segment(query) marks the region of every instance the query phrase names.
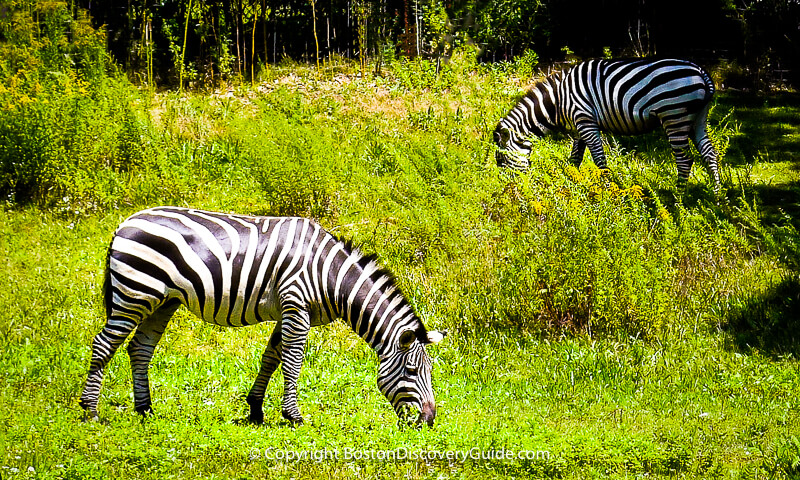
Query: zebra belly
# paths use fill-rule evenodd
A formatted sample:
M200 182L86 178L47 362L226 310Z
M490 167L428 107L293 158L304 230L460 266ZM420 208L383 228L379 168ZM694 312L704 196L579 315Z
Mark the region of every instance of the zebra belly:
M650 110L643 112L633 120L623 120L621 115L608 112L599 113L596 117L601 131L618 135L637 135L651 132L659 128L661 124L659 118Z
M282 309L279 297L275 289L267 289L257 303L254 309L245 310L239 315L224 316L220 315L216 317L207 318L197 309L190 309L193 314L207 323L223 326L247 326L266 321L269 322L278 322L282 317ZM317 304L311 304L308 309L309 319L311 326L327 325L334 320L324 314L324 310ZM235 305L235 301L230 302ZM187 306L185 302L181 302Z
M281 307L275 292L265 292L262 298L256 302L252 302L248 309L245 298L237 296L229 296L230 309L226 311L220 310L213 314L210 308L204 308L202 303L195 297L187 300L179 290L168 292L167 298L177 300L182 304L194 315L206 323L228 327L236 327L252 325L266 321L275 322L281 318Z
M250 296L232 295L230 298L230 310L227 312L219 312L214 318L207 318L201 315L197 315L205 322L223 326L248 326L263 322L277 322L281 317L281 309L277 294L274 289L266 289L260 298L256 299Z

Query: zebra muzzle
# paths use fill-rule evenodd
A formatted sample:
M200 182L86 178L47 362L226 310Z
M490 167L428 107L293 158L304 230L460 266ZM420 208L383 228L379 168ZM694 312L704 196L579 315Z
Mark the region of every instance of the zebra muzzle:
M436 409L434 404L425 403L415 424L420 425L425 424L429 427L433 427L436 414Z

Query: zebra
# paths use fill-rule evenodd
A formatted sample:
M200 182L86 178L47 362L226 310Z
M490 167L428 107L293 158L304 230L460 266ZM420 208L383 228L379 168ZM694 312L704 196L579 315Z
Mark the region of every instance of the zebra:
M105 366L132 331L136 330L127 348L131 363L135 410L144 416L152 413L148 369L154 350L173 314L181 304L203 321L221 326L240 327L267 321L277 322L261 359L261 367L246 399L250 408L249 420L257 424L264 423L263 400L270 378L281 362L284 376L282 416L294 425L304 424L297 400L297 385L309 328L342 319L375 350L380 360L376 383L403 423L433 426L436 408L432 387L431 362L425 347L440 342L447 332L428 331L400 290L392 273L378 265L376 255L364 256L348 242L341 241L312 220L299 217L272 217L246 216L167 206L141 210L120 223L108 248L103 290L107 320L103 329L94 337L89 371L80 401L86 419L98 419L97 408Z
M707 117L715 88L710 76L703 69L688 61L672 59L639 59L635 60L591 60L580 63L563 72L557 72L536 83L498 124L494 132L494 140L498 148L496 158L498 166L525 171L530 165L528 157L533 147L529 136L541 137L549 133L576 132L569 159L579 167L587 146L598 169L607 169L600 131L628 135L647 133L661 125L665 130L676 161L679 191L685 188L693 162L688 150L690 139L703 158L714 181L714 191L718 194L720 184L716 151L707 133Z

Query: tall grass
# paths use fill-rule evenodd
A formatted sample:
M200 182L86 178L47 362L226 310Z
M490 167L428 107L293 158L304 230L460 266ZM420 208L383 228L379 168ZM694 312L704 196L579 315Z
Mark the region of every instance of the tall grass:
M562 141L540 141L534 147L531 172L518 175L495 168L487 132L506 104L518 93L501 83L497 72L473 70L463 88L418 90L412 95L393 90L392 85L407 85L402 75L373 81L349 78L340 85L294 66L294 84L284 84L281 78L258 89L211 97L142 94L118 77L103 76L91 83L64 73L62 90L23 102L19 86L15 102L3 111L4 192L9 206L31 204L75 217L120 209L126 212L157 204L191 205L261 214L310 216L383 256L390 267L428 284L439 316L466 327L513 326L542 331L653 337L686 318L701 317L710 325L723 323L727 310L723 300L716 310L694 300L715 289L716 269L748 268L767 251L779 266L792 248L793 231L762 226L741 185L728 175L729 200L720 208L714 203L705 174L697 177L683 203L674 199L674 162L663 144L646 139L641 155L613 141L608 147L613 174L604 177L588 160L579 170L565 162L567 145ZM711 134L722 148L736 132L723 111ZM371 89L378 98L363 97Z

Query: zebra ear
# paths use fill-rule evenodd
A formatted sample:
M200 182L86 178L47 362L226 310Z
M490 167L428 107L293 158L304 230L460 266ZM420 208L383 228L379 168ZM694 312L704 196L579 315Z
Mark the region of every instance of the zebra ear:
M428 344L436 344L440 342L447 334L447 331L442 330L444 331L438 332L440 331L432 331L428 332L427 338Z
M400 347L404 349L407 348L417 339L416 334L413 330L406 330L399 336L399 343Z

